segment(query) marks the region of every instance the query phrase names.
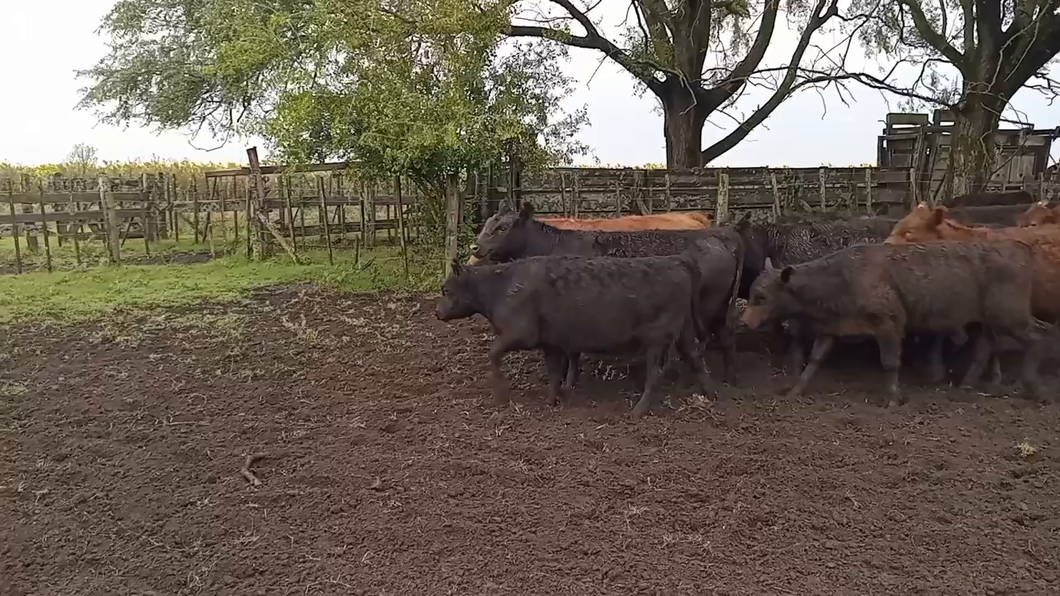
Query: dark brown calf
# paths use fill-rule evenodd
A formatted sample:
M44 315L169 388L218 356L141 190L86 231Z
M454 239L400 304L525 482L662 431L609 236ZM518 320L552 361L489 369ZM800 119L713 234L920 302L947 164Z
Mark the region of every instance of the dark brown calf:
M892 401L902 402L898 381L902 340L908 330L952 335L962 334L967 326L980 323L986 332L977 340L973 362L964 379L964 385L977 381L991 352L992 339L1001 336L1013 337L1024 349L1023 381L1029 395L1038 392L1039 339L1031 309L1032 267L1033 253L1029 247L1019 242L940 242L914 246L874 245L855 246L814 261L768 273L756 280L743 320L751 329L775 317L803 316L817 335L809 363L790 393L800 395L831 348L836 337L870 335L878 341L882 366L889 375L887 389Z

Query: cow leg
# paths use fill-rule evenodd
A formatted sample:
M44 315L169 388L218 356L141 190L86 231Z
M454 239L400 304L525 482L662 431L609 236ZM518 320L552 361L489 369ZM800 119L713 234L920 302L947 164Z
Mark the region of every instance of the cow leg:
M976 338L972 346L972 357L968 368L961 381L961 388L972 388L980 379L987 363L987 360L992 358L993 350L993 342L991 342L986 333L980 333Z
M677 347L681 358L691 365L699 383L704 396L710 397L712 381L710 376L703 361L702 355L695 339L693 335L685 333L681 335L677 343Z
M803 370L805 365L805 353L804 349L802 327L797 319L789 319L787 328L781 330L785 338L786 350L784 366L788 374L797 374Z
M928 373L927 376L930 383L940 383L946 378L946 369L944 361L944 347L947 337L945 334L939 333L934 335L929 361Z
M902 336L898 333L883 333L876 336L879 348L881 364L887 375L887 391L889 399L887 406L891 407L905 403L905 399L899 388L899 373L901 364Z
M564 373L569 370L569 362L564 352L551 348L545 348L543 352L549 384L546 402L549 406L554 406L558 403L562 387L561 386L564 379Z
M652 346L647 351L645 362L645 376L644 389L640 399L633 409L631 414L633 419L639 419L650 410L652 403L652 395L661 373L661 361L666 351L666 347Z
M492 390L494 401L498 404L502 404L509 401L509 389L508 382L502 371L502 367L504 355L514 349L515 342L507 341L503 337L498 337L491 346L489 352L489 359L492 383Z
M575 352L567 355L567 364L565 384L568 389L573 389L576 387L580 374L580 353Z
M1032 325L1019 333L1012 334L1012 337L1018 341L1023 349L1023 356L1021 364L1021 378L1024 393L1028 399L1038 399L1044 402L1048 401L1041 389L1041 384L1038 372L1042 358L1043 338L1039 332L1035 330Z
M787 397L792 398L800 396L809 382L812 378L831 349L834 343L834 337L830 335L824 335L822 334L817 336L810 356L810 360L795 384L787 393Z
M990 357L990 378L989 383L994 387L1000 387L1002 384L1002 376L1000 362L1000 355L998 351L992 350Z
M731 386L735 386L738 382L737 374L735 364L736 356L734 327L726 320L723 326L715 332L715 337L718 342L722 357L722 367L723 365L722 378L723 382Z

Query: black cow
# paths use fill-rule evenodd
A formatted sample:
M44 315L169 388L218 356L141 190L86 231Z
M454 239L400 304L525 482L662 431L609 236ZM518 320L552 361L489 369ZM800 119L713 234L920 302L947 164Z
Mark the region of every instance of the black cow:
M1031 247L1011 241L985 243L938 242L920 245L858 245L810 262L769 272L757 279L742 318L751 329L776 317L802 316L817 334L810 361L790 393L795 396L802 392L838 336L873 335L880 346L881 363L889 375L887 389L893 401L901 401L898 379L902 340L907 330L960 335L968 325L980 324L984 330L975 343L973 362L961 383L967 385L979 380L994 340L1002 335L1013 338L1024 348L1023 381L1028 395L1038 394L1037 368L1040 357L1038 322L1032 317L1030 301L1033 271Z
M455 260L437 306L437 318L446 321L481 314L488 319L497 336L489 351L495 399L506 399L507 383L500 368L505 353L517 350L542 349L549 378L548 404L556 405L565 373L564 355L581 352L610 354L643 353L647 364L643 393L632 413L635 419L648 412L668 347L675 344L684 359L692 364L705 393L710 380L695 341L695 312L699 312L700 256L684 254L678 256L635 258L582 258L566 256L534 257L497 265L463 266Z
M998 205L957 207L947 210L947 218L969 225L976 225L990 227L1012 227L1018 225L1020 216L1028 209L1029 205L1019 204L1017 205Z
M995 192L986 192L970 193L956 196L944 202L948 207L972 207L1014 205L1022 205L1026 207L1035 202L1034 196L1024 189L1017 191Z
M879 217L849 219L829 218L796 218L788 216L775 223L752 223L746 217L736 225L746 247L745 263L739 296L748 300L752 284L767 269L767 262L777 267L799 264L823 257L848 247L865 243L883 243L898 220ZM815 340L808 326L796 316L784 321L779 319L774 321L785 340L785 366L790 372L803 370L806 356ZM781 325L783 321L788 325L786 331Z
M744 265L744 244L739 234L731 228L712 228L704 230L650 230L630 232L592 231L559 229L534 219L532 205L525 202L518 212L504 209L489 218L478 236L473 256L488 262L501 262L534 256L553 255L636 257L674 255L690 251L696 254L701 276L698 320L703 324L698 337L705 340L708 334L713 335L723 354L723 380L735 384L735 338L734 333L735 301ZM568 386L577 381L578 354L571 354L572 358L568 372Z

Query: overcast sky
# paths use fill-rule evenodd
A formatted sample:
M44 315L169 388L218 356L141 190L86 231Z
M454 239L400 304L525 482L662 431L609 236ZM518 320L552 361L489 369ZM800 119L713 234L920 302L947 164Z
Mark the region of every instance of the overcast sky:
M0 10L5 26L0 41L4 82L0 92L0 161L28 164L60 162L74 143L85 142L98 148L101 159L114 160L161 158L218 161L245 161L245 148L256 141L237 140L215 151L202 150L218 144L203 136L191 143L183 133L163 133L137 128L123 129L97 124L92 113L74 110L84 81L75 80L74 70L89 67L106 52L105 40L94 33L102 17L113 4L113 0L0 0ZM803 92L785 103L742 143L719 159L714 165L745 166L778 166L853 165L875 162L876 140L889 105L880 92L854 87L851 106L844 106L833 93ZM650 94L637 98L631 78L609 61L599 65L599 53L576 49L565 68L580 81L571 105L587 105L591 126L582 133L582 140L592 148L601 164L635 165L665 162L661 117ZM1031 91L1018 93L1013 105L1040 129L1060 125L1060 107L1053 106ZM782 64L796 37L780 22L767 62ZM718 115L704 127L704 146L720 138L735 125L732 119ZM615 2L611 11L601 15L611 26L623 18L626 3ZM736 109L748 115L765 97L752 95L743 99ZM890 110L898 110L895 98L891 98Z

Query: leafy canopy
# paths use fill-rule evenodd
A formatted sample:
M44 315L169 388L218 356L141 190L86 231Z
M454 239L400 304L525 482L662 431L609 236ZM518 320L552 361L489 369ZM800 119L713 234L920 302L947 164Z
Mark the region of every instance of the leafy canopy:
M282 160L299 163L332 159L357 161L361 170L370 175L410 173L428 185L470 166L480 166L514 150L531 166L568 161L586 150L573 136L586 121L584 108L567 114L560 108L573 83L555 67L566 55L561 47L545 44L500 44L507 22L505 2L462 0L120 0L103 21L102 31L112 39L111 51L92 68L79 73L92 81L84 91L82 107L96 109L102 121L121 124L136 123L166 129L208 130L213 136L261 135Z

